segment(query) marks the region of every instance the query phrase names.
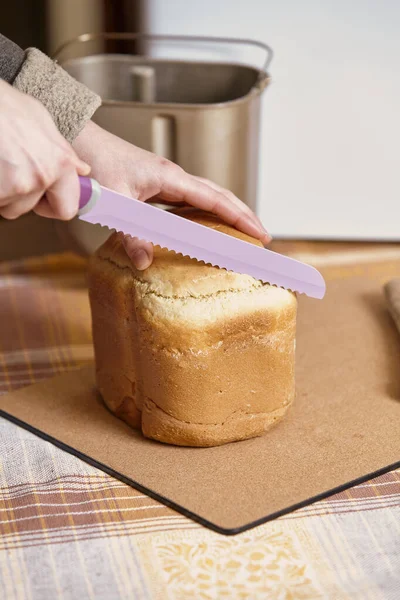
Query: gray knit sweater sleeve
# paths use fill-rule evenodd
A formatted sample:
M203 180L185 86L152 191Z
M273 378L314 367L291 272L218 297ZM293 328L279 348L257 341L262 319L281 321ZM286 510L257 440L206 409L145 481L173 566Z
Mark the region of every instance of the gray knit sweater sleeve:
M100 97L72 77L54 61L37 49L29 47L25 52L13 43L0 35L0 70L1 78L13 84L15 88L36 98L47 108L61 134L71 143L77 136L94 113L101 104Z
M0 34L0 78L11 84L13 83L25 59L25 52L16 44L4 36Z

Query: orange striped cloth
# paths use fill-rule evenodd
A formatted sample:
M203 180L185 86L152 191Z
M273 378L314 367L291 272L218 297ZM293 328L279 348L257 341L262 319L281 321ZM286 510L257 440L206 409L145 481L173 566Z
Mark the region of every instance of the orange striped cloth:
M10 600L99 599L242 600L271 599L288 600L317 598L375 600L400 598L400 469L232 538L209 531L96 469L5 420L0 418L0 599ZM88 363L93 359L84 261L68 254L42 259L0 265L0 394ZM358 270L365 257L365 249L331 253L328 246L294 244L287 246L295 257L323 266L326 277L348 276ZM400 272L400 248L386 247L368 254L371 269L382 274L382 281Z

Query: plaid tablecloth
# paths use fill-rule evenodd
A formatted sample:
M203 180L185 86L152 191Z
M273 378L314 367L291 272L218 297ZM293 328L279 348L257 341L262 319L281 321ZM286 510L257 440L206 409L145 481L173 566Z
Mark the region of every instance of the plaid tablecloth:
M5 420L0 419L0 600L105 599L198 600L319 599L399 600L400 596L400 471L393 472L235 537L226 537L209 531L107 475ZM0 265L0 392L4 393L92 361L89 309L85 281L85 262L72 256L64 256ZM382 281L400 273L400 247L386 246L381 249L339 246L311 244L287 244L283 247L296 256L322 266L328 279L356 273L363 261L370 260L372 271L382 273Z

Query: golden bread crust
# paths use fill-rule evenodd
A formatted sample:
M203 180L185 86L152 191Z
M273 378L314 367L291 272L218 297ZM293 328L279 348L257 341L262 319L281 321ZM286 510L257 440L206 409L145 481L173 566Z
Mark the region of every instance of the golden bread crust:
M177 445L212 446L260 435L284 416L294 398L294 364L297 299L291 292L261 283L248 276L233 274L156 247L152 266L142 273L135 269L123 249L120 234L114 234L99 250L90 262L89 283L98 388L107 406L118 416L150 438ZM255 242L212 216L196 211L181 211L185 215L203 224L250 241Z

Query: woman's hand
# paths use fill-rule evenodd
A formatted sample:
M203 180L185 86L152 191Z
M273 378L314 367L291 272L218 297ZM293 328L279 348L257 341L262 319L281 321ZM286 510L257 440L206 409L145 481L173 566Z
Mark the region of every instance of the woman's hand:
M43 105L31 97L20 92L4 81L0 81L0 216L9 219L14 219L32 210L43 216L65 220L71 219L78 212L79 198L79 183L77 175L89 175L90 167L77 156L71 145L67 143L58 131L48 112Z
M188 174L174 163L135 146L102 129L92 122L88 123L72 145L79 156L91 166L91 176L108 188L142 201L165 202L177 205L187 204L213 213L243 232L260 240L266 244L271 239L259 220L250 209L230 192L209 181ZM126 236L124 241L125 249L138 269L145 269L151 264L153 256L153 248L151 244Z

